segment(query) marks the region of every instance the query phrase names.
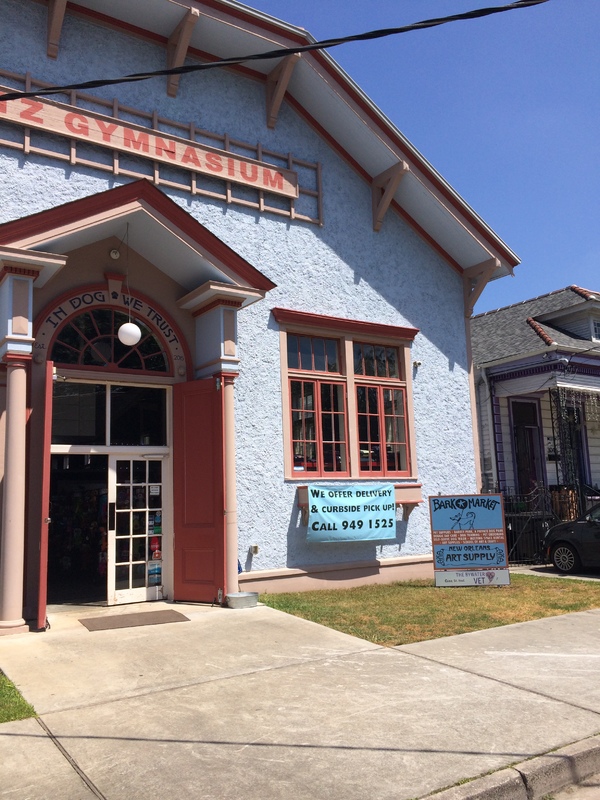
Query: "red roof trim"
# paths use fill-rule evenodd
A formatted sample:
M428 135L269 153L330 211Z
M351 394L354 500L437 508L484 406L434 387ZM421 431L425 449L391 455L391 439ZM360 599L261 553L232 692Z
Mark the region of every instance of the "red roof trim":
M527 323L542 340L547 346L552 346L556 344L552 338L550 337L539 323L531 317L528 317L526 321Z
M0 244L9 245L13 242L51 231L55 228L82 220L136 201L143 201L167 219L195 242L233 270L238 277L253 288L269 291L277 286L181 208L176 203L146 180L142 179L75 201L0 225Z
M588 290L579 287L575 285L570 285L572 286L567 287L586 300L595 298L594 294Z
M364 337L375 336L387 338L401 339L413 341L420 330L415 328L383 324L365 321L353 320L280 308L273 308L272 313L276 321L280 324L316 327L341 332L349 332Z

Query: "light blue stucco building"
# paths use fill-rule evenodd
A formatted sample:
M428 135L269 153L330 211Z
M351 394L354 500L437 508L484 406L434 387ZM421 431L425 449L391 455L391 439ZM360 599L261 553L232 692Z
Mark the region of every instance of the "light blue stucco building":
M88 81L201 64L236 55L297 48L313 41L308 33L229 0L134 0L37 3L33 0L0 0L0 83L8 97L0 96L1 444L3 454L0 633L45 627L47 602L94 600L114 604L163 598L209 602L239 591L270 591L399 579L432 571L427 495L475 492L479 488L467 325L473 305L488 280L510 274L518 259L325 52L317 51L129 83L65 89ZM386 538L365 540L355 528L330 542L310 541L308 486L334 490L392 484L396 510Z

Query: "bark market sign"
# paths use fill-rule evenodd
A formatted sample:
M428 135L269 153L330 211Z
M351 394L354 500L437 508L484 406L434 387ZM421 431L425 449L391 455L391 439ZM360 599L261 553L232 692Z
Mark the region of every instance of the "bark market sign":
M460 496L433 496L429 498L435 578L436 586L505 585L509 583L506 536L504 525L502 495L464 495Z
M97 146L181 168L193 172L294 199L299 196L298 177L295 172L186 139L161 133L135 124L125 123L110 117L56 102L39 99L23 98L10 101L0 101L0 120L85 142ZM11 90L0 87L0 93Z

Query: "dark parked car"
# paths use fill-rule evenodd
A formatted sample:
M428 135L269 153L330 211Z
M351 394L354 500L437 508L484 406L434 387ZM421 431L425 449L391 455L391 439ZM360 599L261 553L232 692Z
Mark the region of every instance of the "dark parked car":
M561 573L567 574L579 571L583 567L600 567L600 503L589 509L584 515L573 521L561 523L551 528L544 538L544 547L543 551L547 560Z

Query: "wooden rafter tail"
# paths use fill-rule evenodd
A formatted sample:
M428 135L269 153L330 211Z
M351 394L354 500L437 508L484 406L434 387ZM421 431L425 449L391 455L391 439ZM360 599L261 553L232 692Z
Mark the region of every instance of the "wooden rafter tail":
M391 167L373 178L372 185L373 230L377 232L380 230L385 216L392 201L395 193L402 179L410 170L409 165L403 161L399 161Z
M496 270L501 267L501 263L499 259L494 256L489 259L465 269L463 273L465 314L466 317L471 317L473 312L474 306L491 277Z
M67 0L49 0L48 7L48 22L47 45L47 55L51 58L57 58L64 17L66 9Z
M284 58L267 76L266 91L266 106L267 126L271 129L275 128L280 108L289 84L295 66L301 58L301 54L293 54Z
M193 30L200 17L199 9L189 8L187 12L173 31L167 42L167 69L183 66L189 47ZM171 75L167 77L167 93L169 97L176 97L181 75Z

